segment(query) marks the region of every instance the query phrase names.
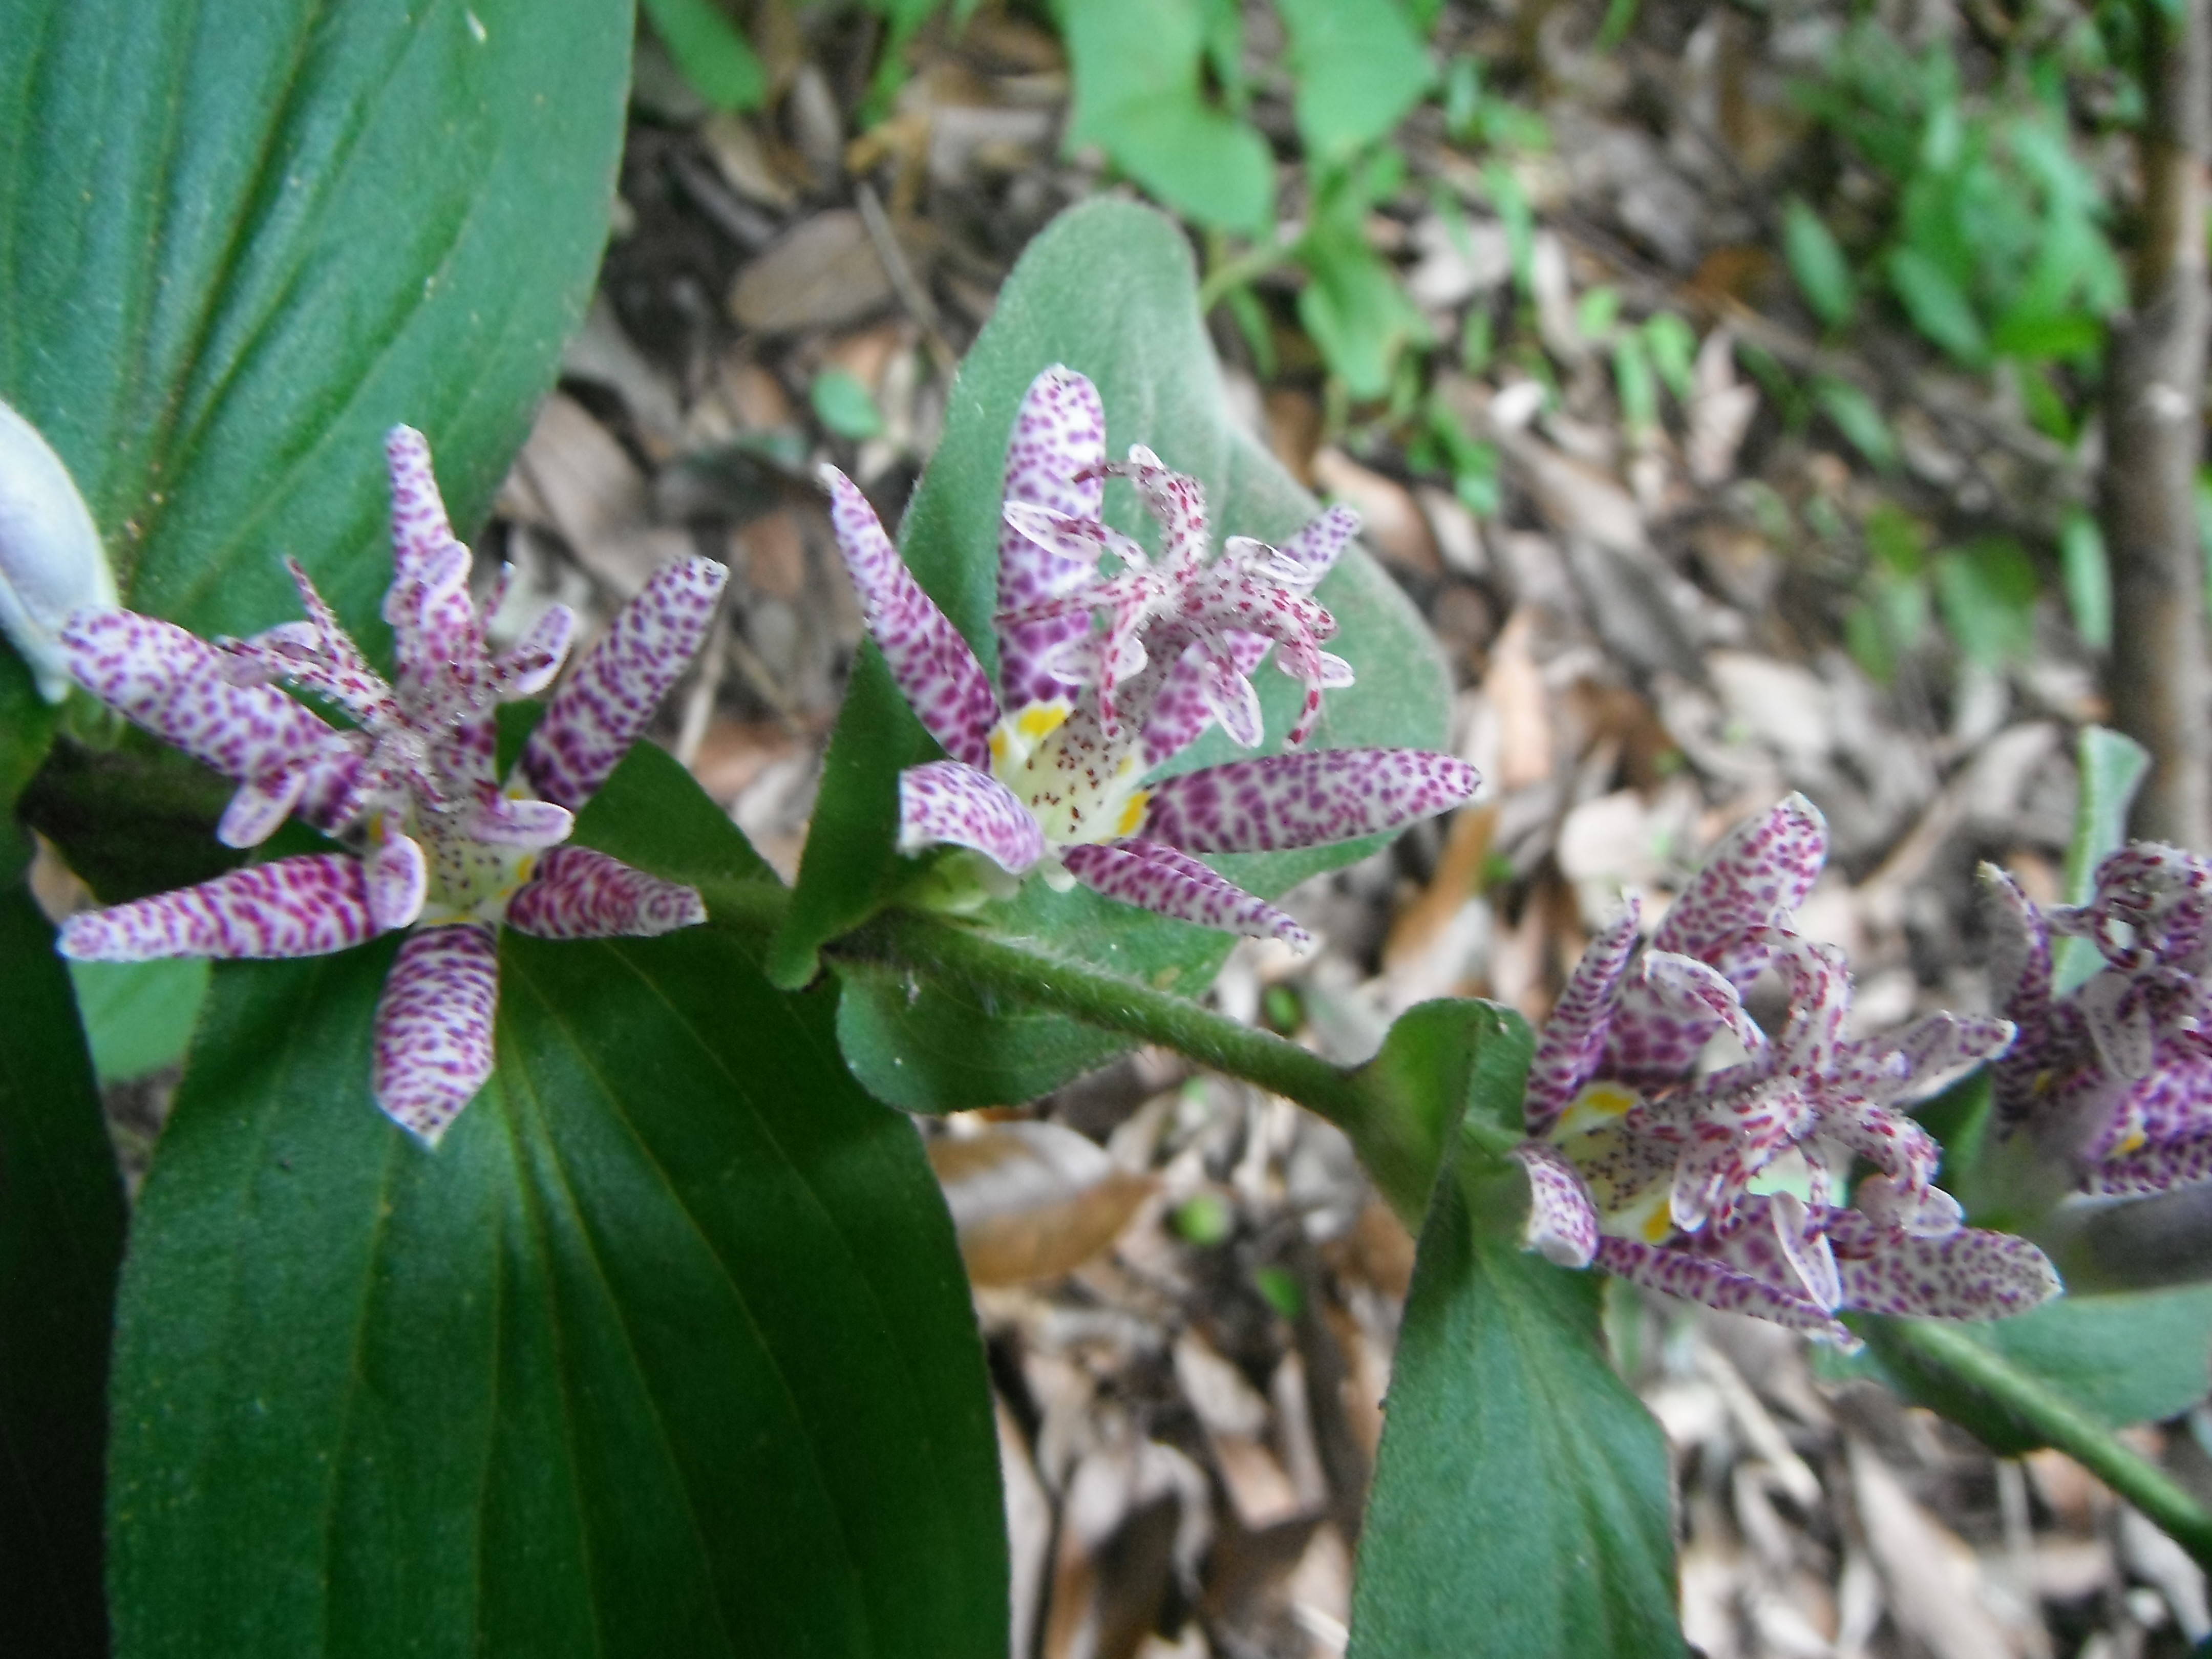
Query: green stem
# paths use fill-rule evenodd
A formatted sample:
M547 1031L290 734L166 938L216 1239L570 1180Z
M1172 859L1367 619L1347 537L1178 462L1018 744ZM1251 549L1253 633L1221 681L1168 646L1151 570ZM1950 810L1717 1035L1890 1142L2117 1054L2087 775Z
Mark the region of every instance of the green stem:
M1067 1015L1090 1024L1174 1049L1198 1063L1292 1098L1349 1130L1364 1116L1364 1103L1347 1073L1310 1051L1271 1033L1243 1024L1189 1000L1070 959L1044 955L965 927L913 914L890 913L831 946L834 953L921 971L983 992Z
M1199 303L1201 315L1206 314L1230 293L1260 278L1287 262L1292 256L1295 242L1263 244L1220 264L1206 276L1200 289Z
M1363 1089L1360 1077L1273 1033L1247 1026L1191 1000L1109 971L931 915L887 911L829 947L850 969L921 974L989 998L1051 1012L1176 1051L1197 1063L1294 1100L1346 1131L1392 1206L1418 1230L1440 1149L1386 1108L1387 1092ZM2164 1472L2130 1449L2081 1407L1950 1324L1901 1319L1881 1321L1882 1340L1908 1348L1911 1359L1988 1398L2046 1443L2070 1455L2212 1569L2212 1516ZM789 896L775 883L751 881L712 884L708 892L716 919L751 932L771 931L781 920ZM1512 1137L1496 1131L1480 1138L1493 1154L1505 1151Z
M2081 1407L2043 1382L2014 1367L2000 1353L1976 1341L1956 1324L1917 1320L1885 1320L1886 1334L1911 1351L1914 1358L1982 1394L2035 1433L2038 1438L2071 1456L2184 1547L2200 1565L2212 1570L2212 1516L2164 1471L2130 1449Z

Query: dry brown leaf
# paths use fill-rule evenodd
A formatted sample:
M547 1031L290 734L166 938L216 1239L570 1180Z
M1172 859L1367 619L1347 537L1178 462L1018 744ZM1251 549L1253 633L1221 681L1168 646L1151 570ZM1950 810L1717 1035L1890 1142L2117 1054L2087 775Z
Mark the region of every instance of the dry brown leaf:
M993 1124L976 1133L944 1135L928 1143L931 1164L943 1186L971 1279L980 1285L1012 1285L1059 1277L1107 1247L1158 1184L1155 1177L1120 1168L1095 1142L1057 1125L1040 1121Z
M1270 387L1264 398L1265 426L1270 449L1282 464L1309 488L1315 486L1314 462L1324 426L1321 404L1311 396L1291 387Z
M1536 625L1533 611L1524 607L1514 611L1495 643L1482 690L1498 721L1498 763L1496 787L1510 792L1550 779L1554 765L1553 729L1544 674L1534 654Z
M741 267L729 297L732 315L740 325L763 334L779 334L848 325L886 307L893 300L893 287L860 212L837 208L823 212L797 226Z
M749 522L736 538L744 550L744 576L748 586L756 592L787 601L798 599L805 589L807 573L805 536L796 513L784 508Z
M1893 1615L1899 1626L1926 1645L1936 1659L2001 1659L2021 1650L1981 1600L1981 1570L1972 1547L1914 1500L1898 1475L1865 1443L1853 1437L1847 1445L1856 1502L1867 1544L1883 1581Z
M1442 574L1440 553L1425 517L1406 486L1361 465L1334 447L1323 447L1313 456L1312 476L1317 487L1357 510L1363 522L1363 538L1386 561L1413 574L1431 576Z

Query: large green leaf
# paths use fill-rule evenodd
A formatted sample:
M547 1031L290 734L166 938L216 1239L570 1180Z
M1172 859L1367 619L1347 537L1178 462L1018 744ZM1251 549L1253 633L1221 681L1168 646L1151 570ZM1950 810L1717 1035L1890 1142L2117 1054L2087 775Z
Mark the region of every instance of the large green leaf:
M105 1651L106 1634L101 1594L101 1511L108 1339L125 1219L123 1196L63 961L54 952L52 931L19 881L0 885L0 981L8 994L5 1037L0 1037L0 1584L6 1585L5 1650L14 1656L77 1659Z
M1005 1644L1006 1559L987 1386L951 1228L910 1124L865 1097L838 1062L829 997L773 992L735 935L713 925L656 940L579 944L504 938L496 1076L433 1155L386 1125L365 1097L370 1018L389 945L318 960L221 968L134 1225L116 1354L111 1587L123 1655L997 1655ZM669 873L726 878L755 867L748 848L663 755L641 750L584 817L579 836Z
M1042 368L1064 362L1097 381L1107 411L1109 451L1142 441L1205 483L1216 531L1281 540L1312 515L1315 503L1231 418L1196 302L1194 273L1181 231L1155 211L1104 199L1070 210L1034 242L1002 291L993 317L960 372L944 439L911 504L901 539L908 564L988 665L994 665L995 553L1006 439L1023 393ZM877 910L916 867L894 853L897 771L936 752L871 647L863 651L831 747L789 921L770 962L781 983L803 983L815 970L820 946ZM1436 746L1444 736L1448 684L1435 644L1401 592L1363 552L1352 552L1320 591L1340 626L1333 647L1355 665L1358 684L1331 695L1313 744ZM1164 987L1196 993L1219 963L1227 937L1158 919L1083 891L1055 896L1032 881L1017 901L984 912L985 926L1049 940L1052 947ZM1365 854L1374 843L1213 860L1230 878L1266 895ZM1258 677L1270 732L1287 730L1300 694L1288 678L1268 671ZM1176 769L1227 761L1238 753L1218 731L1176 761ZM1121 485L1109 490L1109 518L1142 538L1150 528Z
M2179 1415L2212 1394L2212 1286L2192 1285L2158 1291L2065 1297L2005 1321L1950 1327L1956 1334L1984 1346L2009 1368L2060 1394L2110 1427L2157 1421ZM1890 1379L1912 1398L1963 1425L2002 1454L2016 1455L2044 1444L2042 1437L2000 1403L1947 1368L1929 1364L1910 1342L1907 1321L1871 1318L1856 1322Z
M1361 1546L1353 1603L1352 1659L1478 1651L1492 1659L1659 1659L1686 1651L1674 1621L1668 1468L1662 1431L1614 1373L1601 1338L1599 1276L1560 1269L1520 1249L1527 1187L1515 1167L1458 1136L1430 1205L1393 1370L1386 1425ZM1423 1115L1449 1121L1461 1106L1488 1136L1516 1126L1530 1042L1526 1028L1514 1022L1468 1031L1476 1048L1440 1069L1443 1090L1464 1088ZM1416 1048L1439 1037L1432 1018Z
M277 556L296 553L350 619L368 623L387 579L380 439L402 420L429 434L458 522L470 524L487 505L586 298L602 244L622 129L632 20L628 0L350 1L0 0L0 393L40 427L77 477L134 604L210 633L248 631L296 613Z

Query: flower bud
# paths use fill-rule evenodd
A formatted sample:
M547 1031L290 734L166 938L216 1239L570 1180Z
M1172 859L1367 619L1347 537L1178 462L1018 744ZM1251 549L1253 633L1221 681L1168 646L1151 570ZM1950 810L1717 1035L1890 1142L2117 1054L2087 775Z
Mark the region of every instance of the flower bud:
M65 465L33 426L4 402L0 402L0 631L3 631L33 670L40 693L49 702L60 701L72 682L57 636L72 613L82 608L114 609L120 604L117 586L94 523Z

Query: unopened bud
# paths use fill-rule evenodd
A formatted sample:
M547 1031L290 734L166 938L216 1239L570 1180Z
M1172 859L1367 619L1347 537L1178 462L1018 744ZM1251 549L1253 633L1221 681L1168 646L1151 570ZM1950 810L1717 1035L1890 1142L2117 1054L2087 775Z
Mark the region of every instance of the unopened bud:
M120 605L117 586L93 520L65 465L33 426L4 402L0 402L0 628L32 667L40 693L49 702L59 702L71 684L66 659L56 637L72 613L84 608L113 609Z

